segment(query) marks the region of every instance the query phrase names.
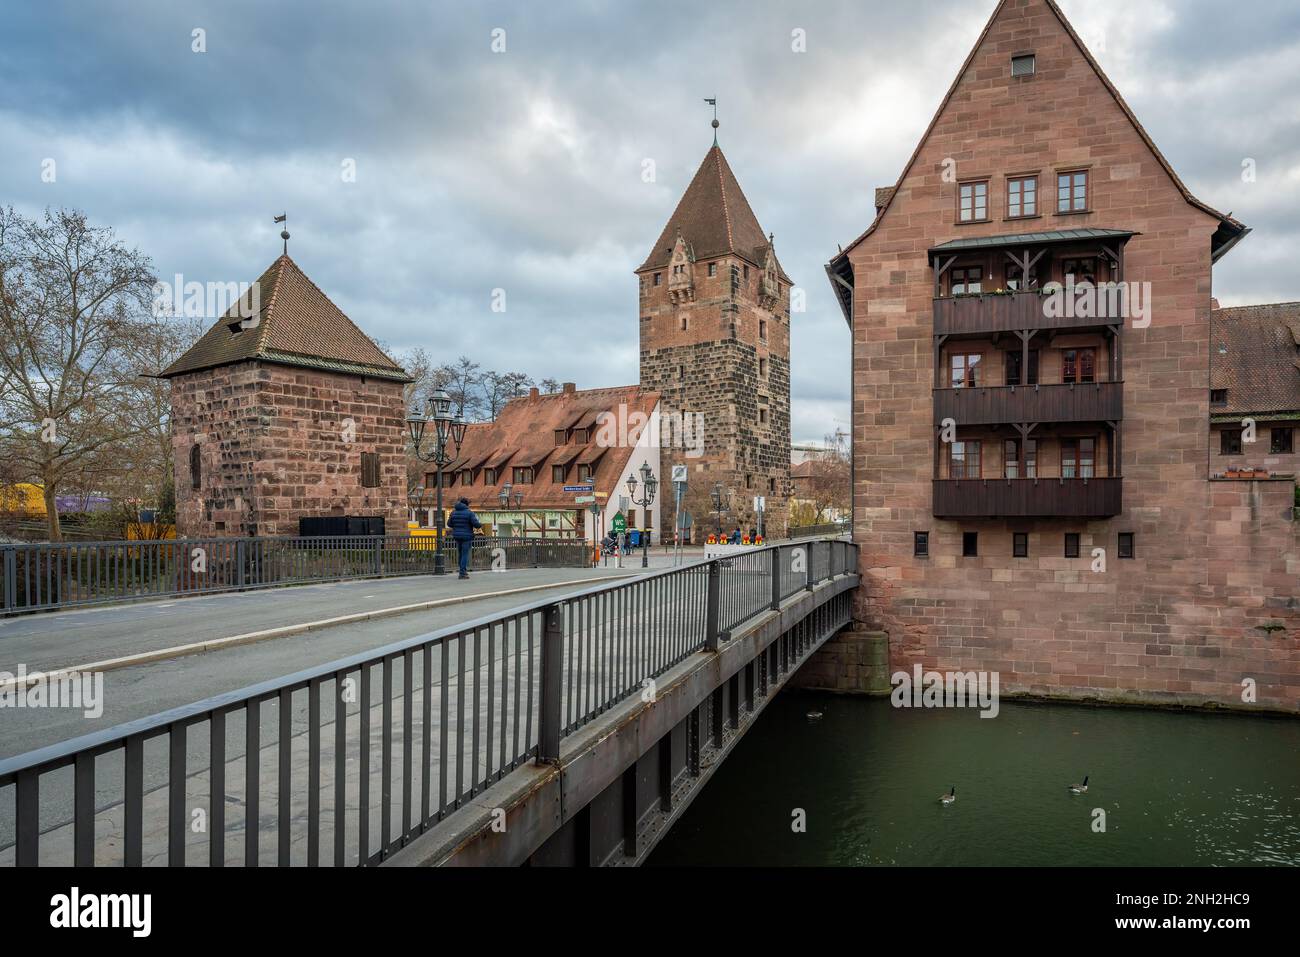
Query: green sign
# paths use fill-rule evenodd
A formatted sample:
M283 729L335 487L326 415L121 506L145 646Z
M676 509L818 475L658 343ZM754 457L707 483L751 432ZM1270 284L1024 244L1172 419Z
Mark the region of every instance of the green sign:
M626 519L622 512L618 512L612 519L612 529L615 534L622 534L626 531L627 525Z

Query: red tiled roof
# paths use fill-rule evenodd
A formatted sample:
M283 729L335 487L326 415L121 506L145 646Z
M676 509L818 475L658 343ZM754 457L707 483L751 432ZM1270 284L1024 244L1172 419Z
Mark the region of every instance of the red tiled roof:
M678 232L691 247L697 261L716 258L725 255L737 255L759 267L764 265L764 255L770 244L720 148L714 145L707 154L647 258L637 271L665 266L669 263ZM783 281L792 282L777 262L777 269Z
M1211 312L1211 366L1210 389L1227 391L1227 405L1211 405L1211 414L1216 415L1300 412L1300 302L1222 308Z
M158 375L164 379L192 371L254 360L409 382L407 374L327 298L286 253L277 259L261 276L240 303L235 304L189 350ZM236 324L243 314L239 308L251 300L253 287L257 289L260 317L256 325Z
M570 441L562 446L554 446L554 433L574 422L588 421L594 425L601 412L610 412L617 421L626 421L639 412L648 421L659 401L659 394L634 386L557 393L515 398L505 405L494 422L469 425L459 458L480 463L476 468L499 468L498 482L487 486L480 470L468 488L458 482L452 487L453 499L465 495L475 509L499 509L499 494L504 483L513 482L513 466L536 466L533 483L515 487L524 492L524 508L575 509L575 493L563 493L563 486L578 484L576 464L594 464L592 483L597 491L612 494L635 449L636 435L629 435L625 444L604 444L609 438L602 427L594 427L585 445ZM552 482L551 465L567 465L564 482Z

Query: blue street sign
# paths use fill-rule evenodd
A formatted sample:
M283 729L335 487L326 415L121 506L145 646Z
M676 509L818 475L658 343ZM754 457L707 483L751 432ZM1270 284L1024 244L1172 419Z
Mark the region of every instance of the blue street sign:
M567 486L563 487L563 492L572 492L581 493L594 491L594 485L580 485L576 486Z

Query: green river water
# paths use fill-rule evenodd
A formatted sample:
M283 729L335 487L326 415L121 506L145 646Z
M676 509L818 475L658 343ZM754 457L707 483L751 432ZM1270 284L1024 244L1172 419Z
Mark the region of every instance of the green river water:
M786 691L777 696L653 853L648 865L1104 865L1165 866L1300 865L1300 720L1003 701L997 718L981 719L974 709L894 709L886 699ZM1073 795L1066 786L1090 776L1087 794ZM792 830L796 808L806 814L806 832ZM957 802L944 808L937 799L955 785ZM1094 831L1095 808L1105 811L1105 832Z

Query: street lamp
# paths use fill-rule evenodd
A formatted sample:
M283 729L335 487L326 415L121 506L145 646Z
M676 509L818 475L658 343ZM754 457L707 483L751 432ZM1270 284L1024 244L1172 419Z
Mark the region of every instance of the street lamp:
M452 399L445 390L439 389L430 394L425 414L415 411L406 419L415 457L423 462L436 464L436 528L435 575L445 574L443 547L444 516L443 511L443 470L458 454L465 435L467 424L461 415L451 416ZM432 450L426 454L421 449L426 428L431 420L435 426L435 441Z
M642 498L638 499L636 493L638 483L635 474L629 475L627 482L631 504L641 508L648 510L654 500L658 482L647 462L639 470L642 477L641 486L643 491ZM643 534L643 568L648 567L648 535Z
M721 514L729 510L730 504L730 496L728 490L724 489L722 482L716 482L710 494L716 521L718 537L721 538L722 533L721 524Z

